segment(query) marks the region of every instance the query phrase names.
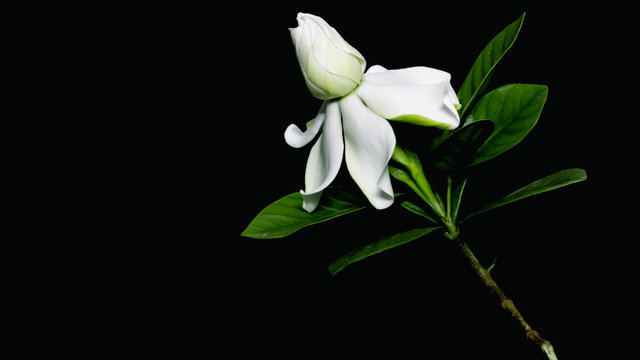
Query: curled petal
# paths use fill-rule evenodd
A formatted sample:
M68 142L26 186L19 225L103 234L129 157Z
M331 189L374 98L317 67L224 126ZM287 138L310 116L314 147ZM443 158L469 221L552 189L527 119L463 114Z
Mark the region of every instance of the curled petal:
M319 112L315 119L308 123L306 131L301 131L299 127L294 124L290 124L285 131L285 140L289 146L296 148L303 147L313 140L321 128L325 120L326 102L324 102L321 107Z
M394 151L396 139L391 125L384 119L369 110L355 94L350 94L339 101L344 131L346 164L351 175L354 180L374 207L378 209L383 209L388 207L393 203L394 197L388 170L388 163Z
M453 129L459 125L459 116L455 107L458 101L450 85L450 74L443 71L425 67L414 67L395 70L387 70L377 65L372 67L364 75L360 85L356 91L357 96L376 114L386 119L411 123L424 126L433 126L444 129Z
M456 93L452 86L449 83L448 89L448 93L444 100L444 103L450 111L455 113L458 114L457 112L458 110L461 106L456 94Z
M303 207L307 212L311 212L315 210L319 202L321 196L321 192L335 179L341 165L344 149L344 145L342 133L342 125L340 119L340 110L337 102L328 102L326 104L324 124L322 133L312 148L308 160L305 175L305 190L300 192L303 196Z

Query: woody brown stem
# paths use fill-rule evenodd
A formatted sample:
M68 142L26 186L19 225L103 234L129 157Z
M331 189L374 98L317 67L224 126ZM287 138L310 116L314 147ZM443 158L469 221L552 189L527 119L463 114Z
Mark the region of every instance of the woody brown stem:
M495 294L499 297L502 309L504 309L515 318L526 333L527 338L539 345L550 360L557 360L556 356L550 342L542 338L539 333L530 326L525 320L516 307L513 301L509 299L491 276L489 271L483 267L465 242L459 241L458 237L454 236L452 240L456 240L466 258L469 260L470 264L487 287Z

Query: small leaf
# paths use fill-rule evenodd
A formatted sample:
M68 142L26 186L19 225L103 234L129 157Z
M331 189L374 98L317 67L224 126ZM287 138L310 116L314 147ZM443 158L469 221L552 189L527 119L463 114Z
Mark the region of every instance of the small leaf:
M467 181L467 177L453 183L456 185L454 185L452 193L452 209L451 211L452 219L454 222L457 218L461 201L463 191Z
M462 105L461 112L461 117L468 111L475 98L480 95L486 88L494 68L499 61L515 42L524 21L525 13L523 13L520 18L508 26L491 40L482 51L473 64L469 72L457 94L459 100Z
M547 98L548 89L545 85L523 84L509 84L498 88L485 95L476 105L466 120L465 125L482 120L491 120L494 125L494 130L475 153L472 165L486 161L500 154L514 146L521 141L536 124Z
M406 184L411 189L424 201L428 204L430 204L430 201L425 195L412 178L410 174L403 170L390 165L388 167L390 175L394 178Z
M281 238L289 235L307 226L322 222L362 209L366 207L362 200L357 197L337 188L330 188L324 191L321 201L319 205L314 212L308 213L302 209L302 195L298 192L287 195L269 205L261 211L241 234L243 236L259 239Z
M494 125L492 121L488 120L478 120L456 130L440 143L434 152L434 164L438 169L447 170L451 170L463 168L467 166L471 163L475 156L476 151L481 147L492 133L494 129Z
M389 171L390 175L398 180L403 182L409 186L417 194L440 216L444 216L443 205L437 194L434 194L425 175L420 161L417 154L408 150L404 150L396 146L392 159L403 165L409 172L409 173L389 165Z
M427 219L435 224L439 223L434 219L424 210L419 206L414 203L407 200L404 201L402 201L400 205L407 210L413 213L423 217Z
M363 259L381 252L415 240L424 236L440 228L440 226L436 227L422 228L410 230L397 234L389 236L367 245L352 251L344 255L333 262L328 267L328 269L332 275L334 275L349 265Z
M566 169L545 177L517 190L498 201L490 203L479 210L466 217L464 221L474 216L507 204L532 196L555 189L575 183L586 180L587 176L585 170L577 168Z
M497 262L498 258L499 257L494 257L491 263L487 269L487 272L490 273L491 271L495 266Z

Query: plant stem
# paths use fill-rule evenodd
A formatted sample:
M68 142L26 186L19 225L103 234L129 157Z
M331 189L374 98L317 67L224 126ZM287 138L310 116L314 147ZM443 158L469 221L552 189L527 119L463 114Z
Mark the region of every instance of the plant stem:
M515 318L526 333L527 338L539 345L550 360L558 360L551 344L548 340L543 339L538 332L531 327L525 320L516 307L513 301L509 299L491 276L488 270L482 266L467 244L459 240L458 235L458 231L454 232L450 229L448 234L456 234L455 238L452 238L460 247L463 253L470 263L472 267L486 286L495 294L499 297L501 306L504 309Z
M406 167L410 171L410 176L403 171L390 167L395 173L394 177L404 182L422 198L440 218L447 231L444 235L459 245L463 253L485 285L495 294L499 297L502 308L514 317L525 331L527 338L538 344L550 360L558 360L550 342L542 338L536 330L532 329L520 313L511 299L509 299L490 275L490 270L484 268L465 242L459 239L459 230L456 224L457 204L455 213L453 210L452 193L453 179L449 175L447 181L446 204L442 204L441 199L434 194L425 175L421 164L416 154L396 146L393 155L393 159ZM460 193L458 193L456 200L459 204ZM464 181L461 186L464 187Z

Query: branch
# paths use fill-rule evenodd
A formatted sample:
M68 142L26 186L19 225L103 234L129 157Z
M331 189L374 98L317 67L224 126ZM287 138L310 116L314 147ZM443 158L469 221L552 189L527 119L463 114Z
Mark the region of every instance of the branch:
M495 294L499 297L501 303L501 307L514 317L525 331L527 338L538 344L550 360L558 360L551 344L548 340L543 339L537 331L531 328L531 326L527 323L514 304L512 300L508 298L491 276L489 271L483 267L465 242L460 241L456 238L457 242L465 256L469 261L471 265L486 286Z

